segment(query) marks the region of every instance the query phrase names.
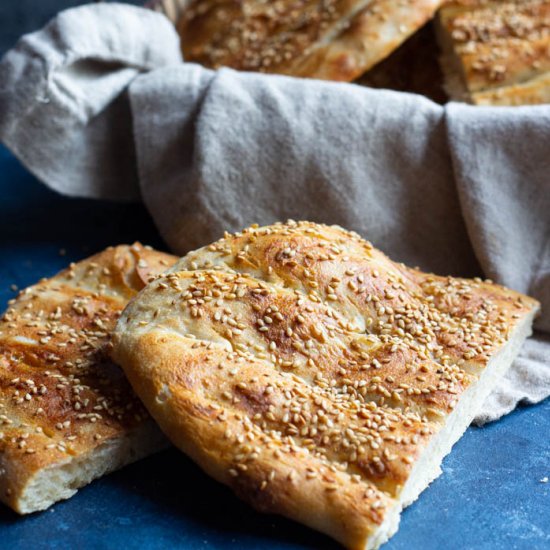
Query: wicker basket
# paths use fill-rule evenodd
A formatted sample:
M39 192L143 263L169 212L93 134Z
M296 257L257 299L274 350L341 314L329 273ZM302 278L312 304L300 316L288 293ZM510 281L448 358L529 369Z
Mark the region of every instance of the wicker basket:
M175 26L180 15L190 2L190 0L151 0L145 4L146 7L153 10L166 15Z

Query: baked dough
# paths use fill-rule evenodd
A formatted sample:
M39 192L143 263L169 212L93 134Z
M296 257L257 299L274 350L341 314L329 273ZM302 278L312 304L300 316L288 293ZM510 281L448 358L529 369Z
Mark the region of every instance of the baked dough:
M295 0L191 0L183 9L176 27L180 34L184 58L188 61L197 62L211 68L226 66L245 71L257 71L340 81L352 81L387 56L434 15L442 0Z
M93 479L162 448L166 441L132 391L119 368L107 359L111 333L119 314L127 303L147 282L149 277L165 270L175 262L174 257L135 244L110 248L24 290L12 301L0 322L0 499L20 514L42 510L59 500L68 498Z
M444 5L438 15L438 34L443 52L442 65L446 81L446 90L453 99L481 105L522 105L546 103L550 102L550 0L504 0L498 1L476 0L452 0Z
M397 530L399 514L440 473L439 464L469 424L481 403L511 362L529 332L538 304L535 300L492 283L426 274L391 261L359 236L334 226L290 222L261 228L252 227L184 256L170 272L152 281L124 311L114 333L114 354L141 400L169 438L207 472L261 511L282 514L330 535L349 548L377 548Z

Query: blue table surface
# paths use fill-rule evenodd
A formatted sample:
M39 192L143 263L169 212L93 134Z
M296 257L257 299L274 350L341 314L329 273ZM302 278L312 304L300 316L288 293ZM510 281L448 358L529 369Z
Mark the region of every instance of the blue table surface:
M21 518L0 504L0 548L12 549L43 548L83 549L238 548L292 549L338 548L330 539L282 518L259 514L233 496L229 490L210 479L182 454L172 448L92 483L71 499L56 505L45 512ZM403 513L400 530L384 548L388 550L491 549L550 549L550 483L541 483L541 479L550 475L550 399L538 405L520 408L500 421L482 428L470 428L444 461L442 475ZM45 276L53 275L70 261L78 260L111 244L139 241L161 248L165 247L144 207L61 197L45 188L5 149L0 146L0 301L3 307L14 294L11 284L22 288Z

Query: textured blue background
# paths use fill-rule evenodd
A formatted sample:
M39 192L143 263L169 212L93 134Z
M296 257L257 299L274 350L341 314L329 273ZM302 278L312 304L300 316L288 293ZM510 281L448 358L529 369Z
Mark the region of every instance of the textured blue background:
M49 511L21 519L0 504L0 549L125 549L204 548L266 549L337 548L329 539L283 519L258 514L239 501L226 489L207 478L196 466L175 450L169 450L93 483L68 501L56 505ZM520 409L498 422L481 429L470 428L444 462L444 474L404 513L400 530L385 548L392 550L422 549L533 550L550 548L550 483L540 483L540 479L550 475L550 404L548 400L540 405ZM0 302L2 306L15 294L9 287L14 284L21 288L44 276L52 275L72 260L77 260L110 244L137 240L159 247L163 246L145 209L139 205L125 205L60 197L39 184L8 152L0 146ZM66 249L66 256L59 255L60 249Z
M0 547L11 550L44 549L188 549L203 548L265 549L337 548L329 539L283 519L258 514L232 496L228 490L212 481L180 453L171 449L93 483L70 500L57 505L47 512L22 518L0 505ZM444 473L403 515L400 531L384 548L388 550L437 550L441 549L524 550L550 549L550 483L540 483L540 479L550 475L550 404L549 400L537 406L522 408L496 423L480 429L470 428L444 462ZM63 198L45 189L0 145L0 308L14 295L11 284L22 288L45 276L52 275L72 260L78 260L111 244L138 241L164 248L144 207ZM77 0L0 0L0 55L22 34L39 28L60 9L82 3Z

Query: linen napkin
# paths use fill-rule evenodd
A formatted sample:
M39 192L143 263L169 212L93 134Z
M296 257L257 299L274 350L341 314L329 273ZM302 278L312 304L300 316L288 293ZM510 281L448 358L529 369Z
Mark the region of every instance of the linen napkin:
M540 299L544 309L536 325L538 332L526 344L512 368L475 419L480 424L499 418L521 402L534 403L550 394L550 118L550 107L485 108L454 104L443 107L419 96L344 84L222 70L212 71L181 61L176 32L164 16L129 6L105 4L86 6L64 12L42 31L23 38L0 64L0 138L45 184L68 195L132 200L141 195L168 245L180 255L221 236L224 230L237 230L253 222L264 224L288 218L334 223L357 231L395 259L439 273L468 276L481 274Z

